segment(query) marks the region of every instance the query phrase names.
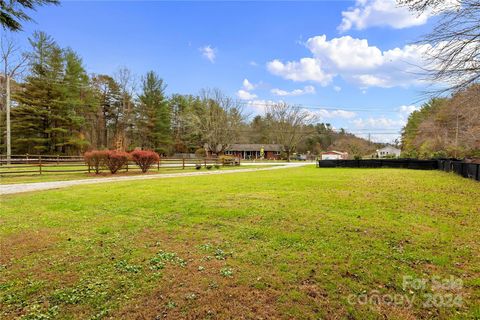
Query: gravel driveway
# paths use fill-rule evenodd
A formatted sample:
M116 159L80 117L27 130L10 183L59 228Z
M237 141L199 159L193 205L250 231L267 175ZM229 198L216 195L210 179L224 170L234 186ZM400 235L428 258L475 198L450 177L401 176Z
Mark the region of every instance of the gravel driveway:
M18 193L36 191L62 188L79 185L127 181L139 180L160 179L179 177L211 175L227 174L243 172L251 172L277 170L308 165L312 165L312 163L307 162L305 163L285 163L281 165L266 168L244 169L236 169L221 171L205 171L182 173L160 174L129 176L123 176L107 178L100 178L76 180L64 181L57 181L33 183L15 184L0 185L0 195L14 194Z

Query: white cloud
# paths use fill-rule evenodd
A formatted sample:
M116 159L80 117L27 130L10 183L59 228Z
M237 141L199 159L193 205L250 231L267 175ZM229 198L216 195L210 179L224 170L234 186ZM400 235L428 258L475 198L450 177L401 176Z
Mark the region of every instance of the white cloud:
M409 118L407 117L413 112L420 109L418 107L414 105L403 105L399 107L398 110L401 116L405 118Z
M387 133L383 134L379 133L371 133L373 134L365 133L359 133L355 132L354 134L359 137L361 137L365 139L369 139L374 142L394 144L396 139L400 138L400 134L396 135L396 134Z
M371 117L366 119L360 118L352 120L351 123L358 129L397 129L402 127L406 124L404 119L395 119L387 118L382 116L382 117L375 118Z
M444 0L440 2L432 9L427 9L421 15L409 10L407 6L402 6L397 4L397 0L357 0L354 6L342 12L342 22L337 28L341 33L353 29L362 30L371 27L380 27L387 26L396 29L402 29L425 24L429 18L448 10L456 10L461 4L461 0Z
M252 61L249 62L249 65L254 67L258 66L257 62L252 60Z
M238 98L242 99L243 100L251 100L257 98L257 95L242 89L239 89L236 94Z
M371 140L379 142L391 142L400 137L400 132L407 122L408 116L412 111L418 110L418 107L411 105L402 105L396 109L397 113L397 116L391 117L382 116L378 117L358 118L351 120L350 121L354 128L348 131L354 132L355 134L364 138L369 138L369 131L374 131L370 135ZM358 130L362 131L364 132L359 132Z
M312 58L303 58L298 61L294 61L283 63L280 60L276 59L267 63L267 68L272 74L277 75L289 80L298 81L314 81L319 83L324 86L328 85L331 81L333 76L325 73L321 68L320 61Z
M325 121L326 119L339 118L349 119L355 117L356 113L351 111L343 110L340 109L336 110L328 110L326 109L314 110L306 108L302 108L302 111L306 112L309 116L310 120L321 121Z
M339 86L334 86L333 89L337 92L339 92L343 89Z
M345 36L338 38L334 38L328 41L326 35L322 35L309 38L306 43L306 46L312 53L315 57L323 62L327 65L332 65L339 70L366 70L377 67L383 63L383 58L381 50L374 46L370 46L367 39L357 39L349 36Z
M313 94L316 92L314 87L310 85L309 85L307 86L306 86L302 89L297 89L290 91L283 90L281 89L275 88L271 90L271 93L278 96L298 96L308 94Z
M252 84L249 80L245 78L243 81L242 85L243 85L244 90L249 91L253 90L256 86L257 85Z
M424 82L417 76L422 72L418 66L426 66L424 54L433 48L429 45L407 45L401 48L395 48L383 51L375 46L371 46L366 39L358 39L347 36L327 40L325 35L309 38L305 44L312 54L312 57L303 58L298 61L292 61L284 63L277 59L270 61L267 65L268 70L273 74L295 81L314 81L324 85L329 84L335 76L339 76L363 88L372 87L382 87L387 88L397 86L403 86L416 85Z
M352 118L356 116L356 113L351 111L343 110L340 109L336 110L332 110L320 109L322 110L315 111L319 116L321 119L336 118L343 118L348 119Z
M342 12L342 21L338 28L339 31L344 32L353 29L361 30L372 27L388 26L397 29L401 29L425 24L432 13L426 12L419 15L411 11L406 7L402 7L397 5L395 0L357 0L354 7Z
M257 96L257 95L249 91L255 90L254 89L258 86L257 85L252 83L246 78L245 78L242 83L242 89L238 90L236 94L237 96L238 97L243 100L252 100L258 97Z
M201 48L200 49L201 52L203 57L210 61L212 63L214 63L216 58L217 49L215 48L213 48L209 45L208 45Z
M266 108L271 105L275 104L276 103L280 103L284 101L280 100L278 101L268 100L264 100L258 99L256 100L251 100L247 102L247 106L252 108L258 113L264 113Z

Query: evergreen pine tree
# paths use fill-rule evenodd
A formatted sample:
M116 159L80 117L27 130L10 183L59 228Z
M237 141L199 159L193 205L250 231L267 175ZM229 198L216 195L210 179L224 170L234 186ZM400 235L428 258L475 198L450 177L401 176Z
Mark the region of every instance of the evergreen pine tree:
M161 78L152 71L149 71L143 80L142 89L142 93L139 97L140 103L138 109L137 126L142 147L154 149L161 153L168 153L171 145L171 113L169 104L165 96L165 90L166 86Z

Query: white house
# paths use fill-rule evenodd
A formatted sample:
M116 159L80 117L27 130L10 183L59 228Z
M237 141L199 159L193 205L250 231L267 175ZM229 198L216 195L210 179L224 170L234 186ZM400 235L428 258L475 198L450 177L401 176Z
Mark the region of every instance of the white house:
M385 147L377 150L376 149L376 153L378 158L393 157L400 157L401 151L400 149L399 149L389 145Z
M346 152L332 151L328 151L326 152L322 152L321 155L321 160L339 160L348 159L348 153Z

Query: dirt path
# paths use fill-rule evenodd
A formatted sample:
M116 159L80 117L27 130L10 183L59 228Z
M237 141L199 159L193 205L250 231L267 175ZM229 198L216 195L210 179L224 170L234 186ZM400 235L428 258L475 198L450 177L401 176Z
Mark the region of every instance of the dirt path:
M127 181L157 179L179 177L211 175L227 174L243 172L250 172L285 169L313 164L308 162L306 163L283 163L285 164L266 168L244 169L238 169L215 171L206 171L182 173L161 174L129 176L125 176L106 178L100 178L76 180L43 182L34 183L14 184L0 185L0 195L14 194L18 193L36 191L63 188L78 185L102 183Z

